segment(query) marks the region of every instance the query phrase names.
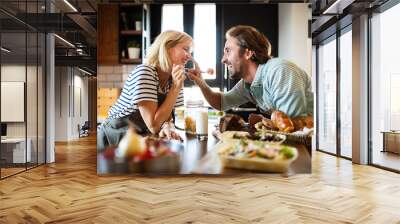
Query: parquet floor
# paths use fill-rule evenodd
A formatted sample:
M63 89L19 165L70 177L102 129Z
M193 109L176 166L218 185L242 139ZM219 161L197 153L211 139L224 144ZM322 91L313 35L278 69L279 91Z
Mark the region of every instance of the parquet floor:
M67 144L57 144L56 151L57 163L43 166L4 180L0 182L0 223L174 223L319 223L400 223L400 175L368 166L352 165L351 162L318 152L313 152L313 173L309 175L296 175L288 178L271 175L244 175L233 177L175 177L153 178L121 176L117 177L97 177L96 172L96 159L95 138L91 137Z

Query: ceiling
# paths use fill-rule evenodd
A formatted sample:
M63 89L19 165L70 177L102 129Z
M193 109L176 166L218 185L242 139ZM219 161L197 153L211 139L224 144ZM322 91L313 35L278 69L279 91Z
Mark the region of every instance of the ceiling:
M26 27L33 31L50 32L56 33L62 38L75 45L74 49L59 38L55 38L56 50L56 55L62 56L63 64L69 61L80 61L67 57L86 57L82 60L89 58L91 63L96 60L97 31L96 33L97 21L97 5L103 3L144 3L159 4L182 3L210 3L233 4L238 3L256 4L279 3L311 3L312 9L312 19L311 32L314 37L319 35L347 14L356 14L361 11L381 5L388 0L281 0L216 0L212 1L202 0L198 1L190 0L46 0L0 0L0 19L2 32L7 34L2 37L3 47L6 42L9 48L13 48L15 52L27 53L23 51L25 44L25 38L20 38L17 32L25 32ZM28 41L27 50L28 54L36 48L36 44ZM339 3L333 8L335 1ZM95 69L96 65L90 66Z
M334 34L338 30L340 30L351 24L353 18L358 16L369 11L372 12L377 8L388 2L388 0L312 0L312 18L311 31L313 39L313 44L316 44L330 36Z

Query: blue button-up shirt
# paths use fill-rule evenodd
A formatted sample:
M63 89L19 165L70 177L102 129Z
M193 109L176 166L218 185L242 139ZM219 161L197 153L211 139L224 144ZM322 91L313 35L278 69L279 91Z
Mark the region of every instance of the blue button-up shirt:
M290 117L313 115L313 97L311 81L310 77L300 68L293 63L283 59L273 58L266 63L258 66L254 80L251 84L245 83L242 78L230 91L222 94L222 110L227 110L245 103L249 101L257 105L262 111L277 110L283 111Z

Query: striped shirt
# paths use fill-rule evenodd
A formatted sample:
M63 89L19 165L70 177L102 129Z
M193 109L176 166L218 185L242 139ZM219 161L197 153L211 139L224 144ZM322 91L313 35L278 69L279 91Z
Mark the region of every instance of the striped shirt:
M164 89L160 89L158 74L155 67L143 64L136 67L131 73L126 80L123 88L121 94L116 102L110 109L108 113L109 118L122 118L130 115L138 110L138 103L142 101L152 101L158 103L158 93L163 94L167 94L171 86L169 83ZM181 89L175 104L175 108L179 107L184 105L184 100L183 89Z
M258 65L255 77L252 83L247 85L242 78L229 92L223 94L221 99L222 105L222 110L227 110L233 107L241 105L250 101L256 104L259 108L265 112L271 110L279 110L284 112L290 117L313 115L313 95L311 81L310 77L300 68L293 63L279 58L272 58L267 63Z

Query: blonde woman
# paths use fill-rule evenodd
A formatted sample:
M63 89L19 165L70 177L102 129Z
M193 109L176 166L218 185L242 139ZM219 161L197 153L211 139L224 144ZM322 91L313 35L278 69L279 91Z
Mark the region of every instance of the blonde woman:
M189 35L183 32L175 31L165 31L159 35L149 49L145 63L138 66L132 71L125 83L122 91L116 103L110 108L107 119L100 127L98 133L98 148L103 148L109 145L117 145L125 133L128 127L128 123L133 124L139 134L158 134L162 137L166 137L170 139L182 139L175 131L171 116L175 107L183 106L184 101L183 96L183 86L185 78L184 69L184 64L191 59L192 39Z

